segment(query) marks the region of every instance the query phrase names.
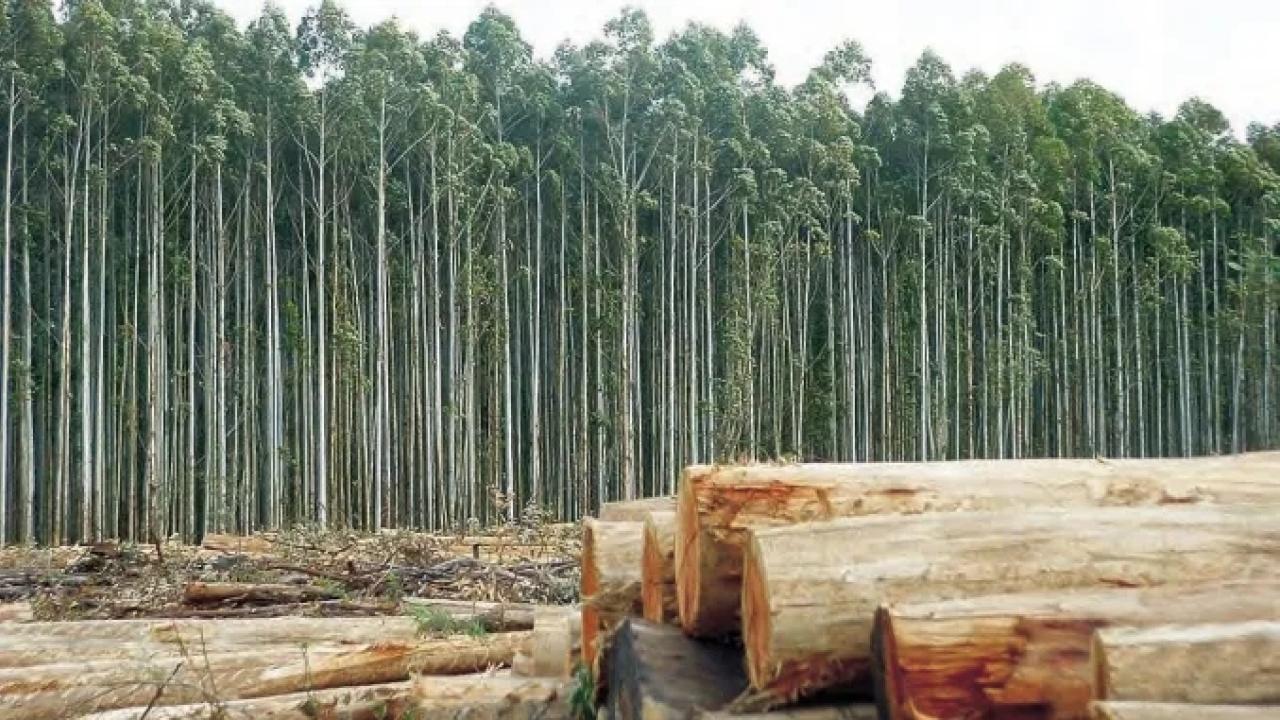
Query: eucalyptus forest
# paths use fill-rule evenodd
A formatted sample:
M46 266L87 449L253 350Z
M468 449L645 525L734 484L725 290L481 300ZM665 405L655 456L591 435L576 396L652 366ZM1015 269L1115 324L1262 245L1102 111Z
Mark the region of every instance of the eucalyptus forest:
M489 8L460 35L420 36L393 20L362 29L329 0L292 22L270 4L245 28L203 0L6 0L0 24L0 186L0 544L181 537L308 525L354 529L479 527L531 517L575 518L606 501L671 492L685 464L723 460L853 460L1206 455L1280 446L1280 124L1233 130L1220 111L1190 98L1170 117L1142 113L1097 83L1039 84L1027 66L961 74L926 50L898 88L872 88L870 60L853 40L831 50L798 86L782 86L753 31L692 25L661 39L641 11L623 11L591 42L537 58L509 16Z

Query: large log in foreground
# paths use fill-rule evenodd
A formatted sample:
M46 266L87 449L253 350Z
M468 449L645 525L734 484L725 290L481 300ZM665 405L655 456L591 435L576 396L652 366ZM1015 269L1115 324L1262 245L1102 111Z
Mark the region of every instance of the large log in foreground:
M1095 678L1095 694L1100 699L1194 703L1199 704L1280 704L1280 620L1235 623L1172 625L1147 628L1116 628L1100 630L1095 635L1091 661Z
M880 607L877 613L872 646L877 695L886 719L981 717L1051 717L1057 720L1082 720L1088 717L1088 702L1094 698L1090 651L1094 630L1111 626L1133 626L1202 621L1237 621L1276 617L1280 610L1280 580L1252 583L1230 582L1207 585L1024 593Z
M756 532L745 556L742 602L747 666L753 687L781 700L826 687L867 684L871 629L876 607L883 602L940 600L1004 592L1116 586L1134 587L1227 580L1264 580L1280 576L1280 515L1274 508L1202 505L1171 508L1099 508L933 514L864 518L794 526Z
M723 708L746 689L746 679L742 671L740 651L730 646L687 638L679 629L632 618L619 626L602 662L607 676L611 720L685 720L701 710L714 711Z
M645 521L642 551L642 587L641 592L644 618L655 623L668 623L678 619L674 569L674 544L675 512L652 512Z
M509 663L528 633L509 633L477 638L454 638L404 643L384 643L357 647L327 646L206 655L195 649L191 655L126 661L98 661L40 666L0 671L0 720L38 720L133 706L186 704L286 694L295 692L408 680L410 673L463 674Z
M1280 708L1267 706L1221 705L1204 705L1169 703L1105 701L1092 703L1091 708L1093 720L1276 720L1280 715Z
M641 562L644 526L642 522L620 521L603 521L586 517L583 527L582 564L581 573L582 625L581 644L584 666L594 668L601 634L611 629L626 617L641 614Z
M996 510L1014 508L1091 506L1127 506L1196 503L1243 504L1280 501L1280 451L1233 456L1184 459L1086 459L986 460L916 463L812 464L731 466L692 466L685 470L678 495L675 563L681 624L689 633L703 637L738 633L743 550L749 530L846 517L904 513Z
M214 699L204 703L155 707L142 706L105 711L80 716L78 720L314 720L318 718L342 718L346 720L396 720L415 716L411 701L412 685L406 682L338 688L239 700L221 701Z
M418 625L409 617L334 618L282 617L265 619L180 620L138 620L51 622L0 625L0 668L13 668L62 662L82 662L103 659L136 659L167 655L219 654L276 646L297 647L330 644L371 644L377 642L414 641L418 635Z

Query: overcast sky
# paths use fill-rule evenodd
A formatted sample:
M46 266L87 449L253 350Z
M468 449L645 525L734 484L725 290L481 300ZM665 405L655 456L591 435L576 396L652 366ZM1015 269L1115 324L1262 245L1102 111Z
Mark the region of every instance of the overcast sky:
M497 0L492 3L513 16L538 55L546 58L565 38L581 44L598 36L605 22L628 4L646 9L660 39L692 20L728 29L745 20L769 50L780 81L790 84L800 81L826 50L848 37L859 41L871 56L876 86L897 95L905 71L926 47L933 47L959 75L972 67L991 72L1014 60L1030 66L1040 83L1088 78L1122 94L1135 109L1171 114L1184 99L1198 95L1222 109L1240 134L1250 121L1280 122L1280 0L630 0ZM485 0L344 0L354 21L364 26L394 15L423 35L445 28L459 35L486 4ZM259 13L263 0L213 0L243 23ZM274 0L295 19L317 0Z

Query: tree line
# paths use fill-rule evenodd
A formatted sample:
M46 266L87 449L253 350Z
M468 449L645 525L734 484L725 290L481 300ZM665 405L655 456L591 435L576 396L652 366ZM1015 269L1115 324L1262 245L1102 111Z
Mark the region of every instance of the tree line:
M3 219L0 253L0 543L139 539L312 524L360 529L481 525L541 513L570 519L607 500L670 492L685 463L748 458L853 460L1217 454L1280 445L1280 126L1252 125L1241 142L1217 109L1193 98L1170 117L1141 114L1092 81L1039 87L1025 66L957 75L939 56L925 51L895 97L881 91L861 110L846 100L850 89L870 86L870 61L854 41L835 47L798 87L777 84L766 50L747 26L726 32L695 24L659 41L643 12L624 10L595 41L536 59L509 16L488 8L459 36L420 37L393 20L359 29L332 0L309 11L295 27L271 4L243 30L206 0L5 0L0 29Z

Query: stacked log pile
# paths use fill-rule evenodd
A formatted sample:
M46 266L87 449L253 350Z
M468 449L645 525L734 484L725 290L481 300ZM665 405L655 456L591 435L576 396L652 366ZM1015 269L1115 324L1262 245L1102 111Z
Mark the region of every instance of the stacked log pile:
M676 498L613 505L583 522L582 663L593 671L599 699L611 719L660 718L878 717L891 719L1280 717L1280 452L1206 458L968 461L917 463L697 465L686 469Z

